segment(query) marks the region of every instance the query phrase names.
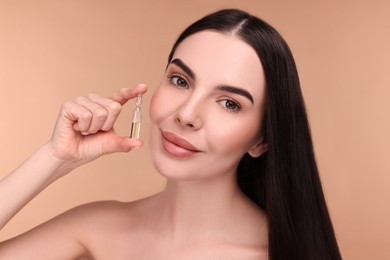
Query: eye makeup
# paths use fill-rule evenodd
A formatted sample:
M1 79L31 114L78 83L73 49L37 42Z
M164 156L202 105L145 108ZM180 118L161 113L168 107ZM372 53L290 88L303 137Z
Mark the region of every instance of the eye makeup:
M133 138L139 139L140 135L141 125L141 120L142 116L141 112L142 100L142 96L143 95L139 94L136 99L136 106L134 111L132 124L131 129L130 137Z
M233 113L237 113L241 111L242 109L241 105L236 101L230 98L225 98L220 100L216 103L219 103L220 106L228 112Z
M177 87L182 88L187 88L189 86L187 78L183 75L175 73L171 73L173 74L169 74L167 77L169 80L170 84L172 84Z

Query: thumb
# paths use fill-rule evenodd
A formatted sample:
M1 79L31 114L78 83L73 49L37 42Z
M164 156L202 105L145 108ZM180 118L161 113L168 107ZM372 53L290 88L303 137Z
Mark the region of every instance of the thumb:
M123 106L128 100L136 97L140 94L144 94L147 90L147 88L145 84L140 84L132 88L123 88L111 95L111 99L119 103Z
M106 141L103 146L103 154L108 154L118 152L128 152L134 149L140 148L143 147L143 142L138 139L134 139L127 137L113 136L107 140Z

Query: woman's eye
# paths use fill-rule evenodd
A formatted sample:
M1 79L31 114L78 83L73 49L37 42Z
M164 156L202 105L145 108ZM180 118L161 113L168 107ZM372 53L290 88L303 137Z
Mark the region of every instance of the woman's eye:
M239 112L241 110L241 106L235 101L229 99L226 99L219 101L219 104L225 109L230 112Z
M168 78L169 78L171 83L176 86L181 88L185 88L188 87L188 84L186 80L183 76L177 75L169 75Z

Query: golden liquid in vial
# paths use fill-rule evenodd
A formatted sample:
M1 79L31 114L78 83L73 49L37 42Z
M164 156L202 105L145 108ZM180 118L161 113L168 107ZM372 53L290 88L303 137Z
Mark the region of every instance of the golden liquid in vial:
M133 138L139 139L140 133L141 123L139 122L133 122L131 128L131 132L130 137Z

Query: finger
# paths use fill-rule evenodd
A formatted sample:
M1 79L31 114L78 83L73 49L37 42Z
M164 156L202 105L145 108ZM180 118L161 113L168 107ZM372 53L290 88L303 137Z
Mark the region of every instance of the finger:
M128 152L134 149L140 148L144 145L142 141L138 139L134 139L127 137L123 137L117 136L115 135L106 141L103 147L103 153L106 154L117 152Z
M122 107L119 103L111 99L107 98L103 98L97 95L93 94L90 94L86 97L90 100L98 104L106 110L107 114L105 120L102 125L100 129L100 130L104 131L108 131L112 129L116 120L118 117L121 111Z
M92 113L86 108L85 107L78 104L74 101L69 101L64 103L61 109L61 113L65 119L71 121L71 126L72 126L74 130L82 132L82 131L86 131L89 127L91 122L92 117Z
M88 117L89 123L89 125L86 129L84 124L83 127L80 126L80 131L82 131L84 135L85 134L93 134L99 131L102 127L107 118L108 112L104 107L97 103L92 101L86 97L79 97L75 99L75 103L76 103L90 112Z
M145 84L140 84L135 87L131 88L123 88L118 91L111 96L111 99L123 105L129 100L136 97L139 94L144 94L147 90L147 88Z

